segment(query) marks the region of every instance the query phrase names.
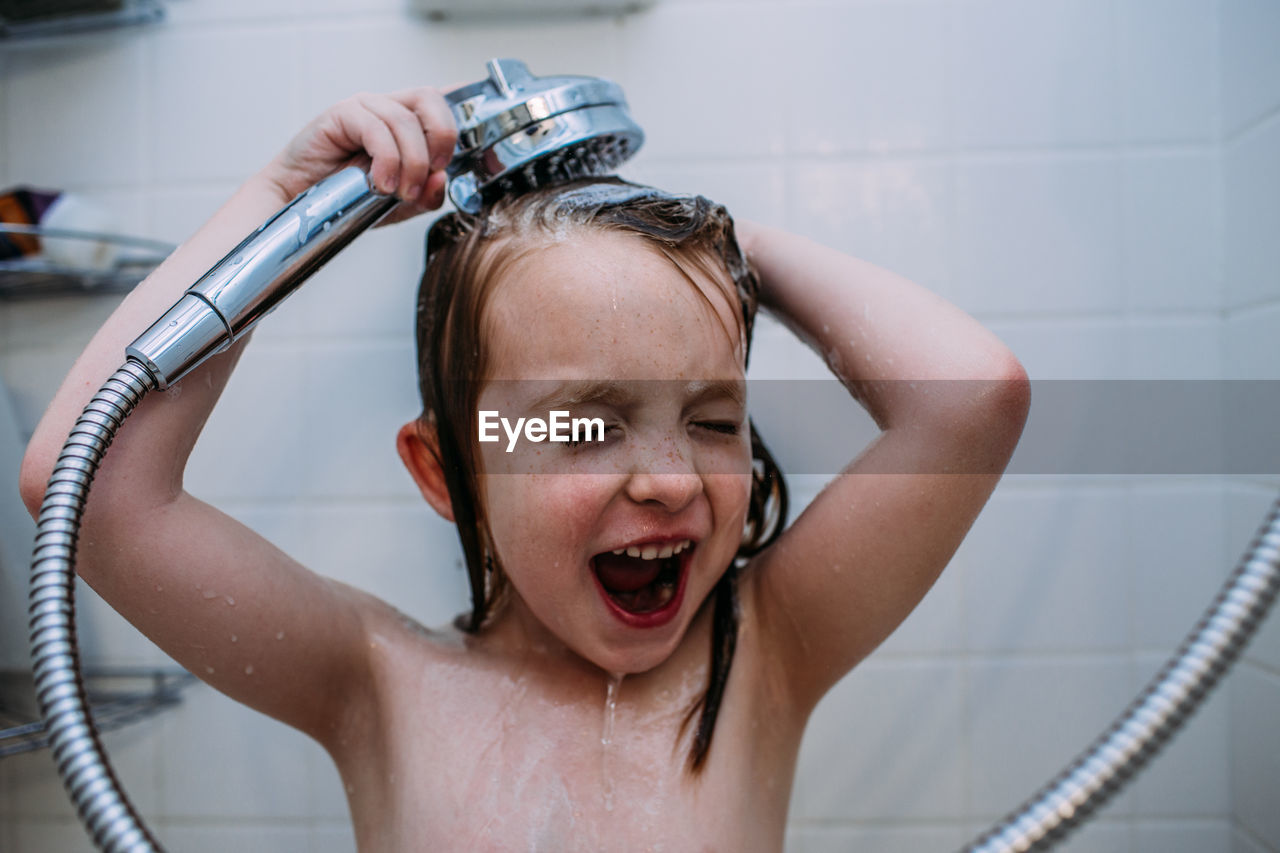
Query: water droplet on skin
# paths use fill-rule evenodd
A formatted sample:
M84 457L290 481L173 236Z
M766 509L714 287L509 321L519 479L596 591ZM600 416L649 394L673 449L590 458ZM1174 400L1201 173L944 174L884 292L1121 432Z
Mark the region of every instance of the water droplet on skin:
M611 674L607 683L605 708L601 744L607 746L612 742L616 711L617 693L622 679L621 675Z
M601 738L602 750L601 757L602 795L606 811L613 811L614 782L611 773L610 748L613 740L617 698L623 674L610 673L607 682L606 697L603 720L603 729Z
M227 606L235 606L235 600L230 595L224 596Z
M284 639L285 635L285 631L279 631L276 635L276 640L279 641Z
M202 591L202 597L207 600L209 600L218 597L218 593L211 591Z
M155 587L156 592L162 592L163 588L161 584L156 584Z
M216 673L214 668L210 666L206 666L205 669L207 674L212 674Z
M254 668L251 664L246 666L244 671L246 675L253 675Z
M230 637L231 642L234 643L238 642L238 638L236 634L231 634Z

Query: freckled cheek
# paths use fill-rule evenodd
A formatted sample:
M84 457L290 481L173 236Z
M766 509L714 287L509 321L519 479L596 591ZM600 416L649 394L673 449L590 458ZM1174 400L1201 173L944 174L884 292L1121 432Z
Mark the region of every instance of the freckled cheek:
M736 474L712 474L705 477L706 486L714 513L718 516L717 525L726 529L740 530L745 519L750 500L751 480L750 475Z
M510 553L512 547L537 554L540 559L568 559L584 548L587 540L597 526L615 488L610 478L588 475L548 474L498 474L481 476L492 532L501 552Z

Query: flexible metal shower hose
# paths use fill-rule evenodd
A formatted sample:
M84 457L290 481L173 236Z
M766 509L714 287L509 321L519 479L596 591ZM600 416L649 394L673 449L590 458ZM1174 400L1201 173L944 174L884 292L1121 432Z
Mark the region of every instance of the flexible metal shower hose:
M130 360L110 377L82 412L63 448L52 473L38 517L32 567L29 612L30 639L35 686L56 766L81 820L99 849L113 853L160 850L116 781L89 714L89 706L81 679L74 621L74 562L80 523L91 482L119 426L147 392L156 387L154 378L141 366Z
M155 378L139 364L129 361L111 376L81 414L57 461L40 511L32 571L29 617L35 683L58 771L82 821L98 847L108 853L162 850L141 822L116 780L94 730L80 676L74 619L74 559L79 526L93 476L120 425L147 392L158 387ZM963 850L967 853L1005 853L1047 850L1070 833L1122 788L1168 741L1189 718L1241 652L1262 621L1280 589L1280 500L1275 502L1252 545L1207 612L1162 671L1103 735L1026 803Z
M1063 839L1120 790L1159 751L1194 712L1233 663L1261 623L1280 590L1280 499L1276 500L1244 558L1202 618L1161 671L1101 736L1023 805L967 847L964 853L1005 853L1046 850Z

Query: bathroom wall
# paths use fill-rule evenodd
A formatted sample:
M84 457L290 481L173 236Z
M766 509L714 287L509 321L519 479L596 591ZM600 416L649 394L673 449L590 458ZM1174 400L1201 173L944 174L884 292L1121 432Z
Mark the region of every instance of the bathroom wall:
M665 0L639 15L513 24L434 23L412 16L398 0L172 0L168 23L146 30L7 45L0 54L0 178L80 191L112 209L122 230L179 241L309 116L352 91L476 79L489 56L522 56L536 73L598 73L622 82L649 140L628 176L721 199L739 215L790 228L907 274L979 316L1010 344L1036 380L1164 380L1274 375L1278 348L1267 322L1280 314L1273 233L1280 224L1275 3L1253 0ZM1276 483L1198 475L1053 472L1032 464L1005 481L944 576L904 627L825 699L805 737L787 846L795 852L952 850L1017 804L1101 729L1157 668L1221 583ZM429 624L445 621L466 604L454 533L422 504L393 453L394 429L416 413L410 324L422 226L410 223L365 236L262 327L194 457L187 484L321 572L364 586ZM201 687L158 721L104 739L133 799L172 850L338 851L352 846L341 788L322 751L292 732ZM1107 853L1280 850L1273 798L1280 785L1280 643L1274 621L1243 667L1148 772L1063 849ZM29 427L80 347L117 300L106 297L0 305L0 371ZM88 850L44 753L0 761L0 850ZM88 594L82 604L89 661L165 666L167 659ZM821 364L775 324L761 327L754 377L820 376ZM803 476L792 487L805 500L820 484ZM21 607L4 601L3 618L21 618Z
M1280 5L1262 0L1224 0L1221 13L1223 238L1224 248L1224 375L1239 379L1280 379L1280 249L1274 237L1280 218L1280 82ZM1280 745L1272 731L1280 717L1280 620L1272 619L1263 627L1231 680L1229 731L1234 849L1240 853L1280 850L1280 818L1275 807L1280 786ZM1279 480L1273 476L1244 478L1232 483L1227 502L1228 539L1243 541L1254 532L1263 509L1273 500Z

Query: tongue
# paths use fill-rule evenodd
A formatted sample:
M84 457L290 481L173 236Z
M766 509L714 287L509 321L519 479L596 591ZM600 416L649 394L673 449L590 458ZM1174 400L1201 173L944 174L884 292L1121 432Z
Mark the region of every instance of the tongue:
M606 590L615 593L624 593L636 591L654 582L661 571L662 561L656 559L647 560L609 553L605 553L595 557L595 566L597 574Z

